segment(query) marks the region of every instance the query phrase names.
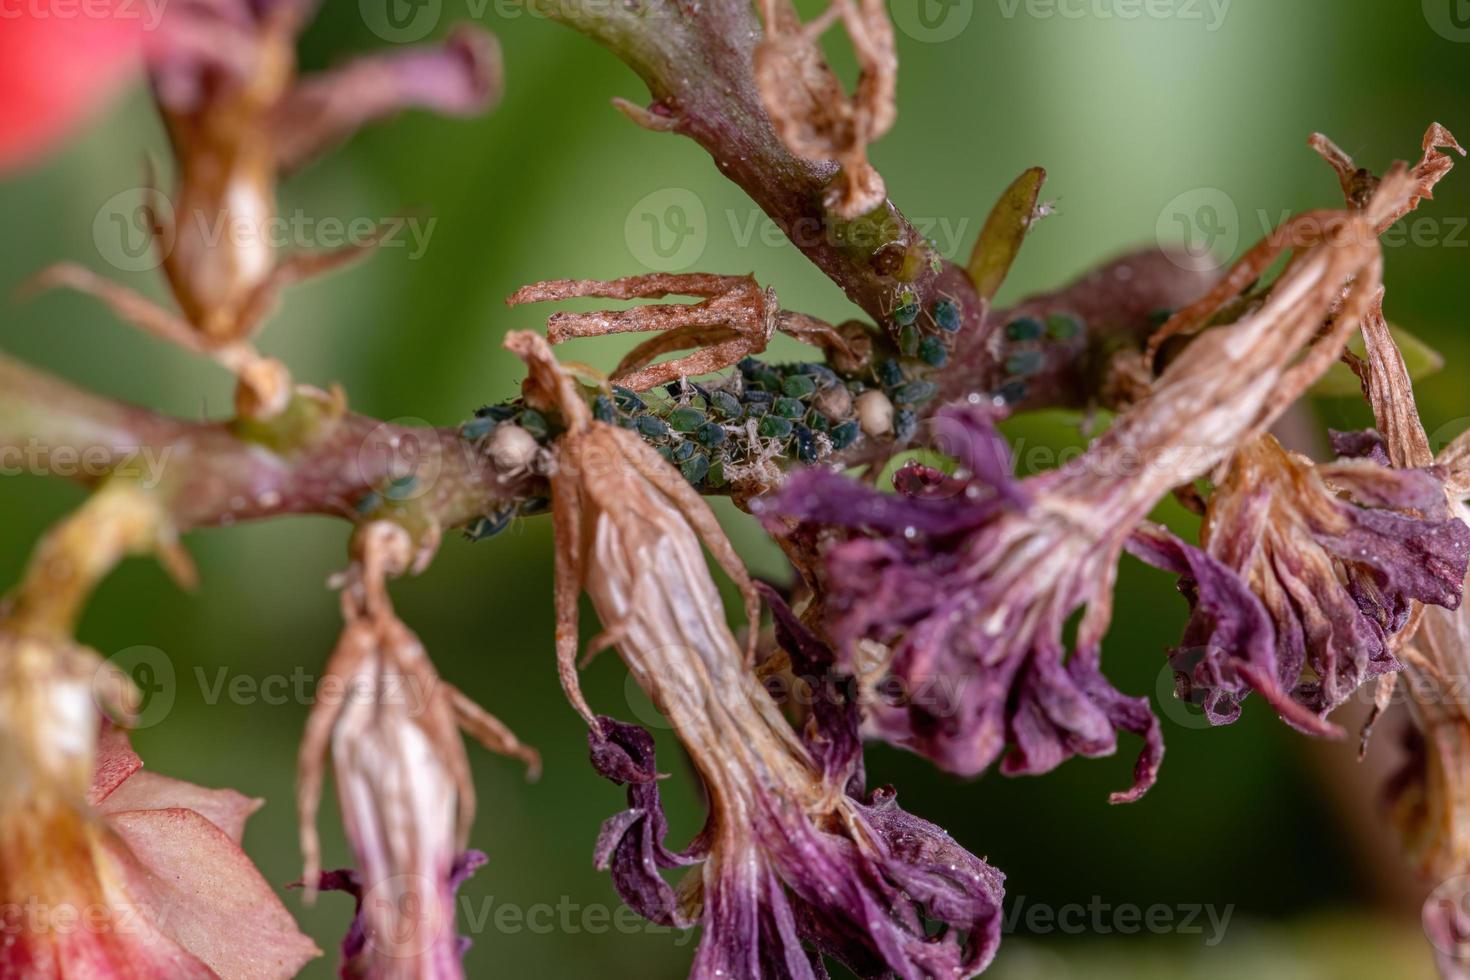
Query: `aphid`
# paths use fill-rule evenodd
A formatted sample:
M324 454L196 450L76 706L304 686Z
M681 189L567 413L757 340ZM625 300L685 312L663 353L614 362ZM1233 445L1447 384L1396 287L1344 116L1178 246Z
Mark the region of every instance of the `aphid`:
M1006 327L1006 335L1008 339L1018 342L1023 342L1037 340L1043 335L1045 328L1040 321L1032 317L1022 317L1010 322Z

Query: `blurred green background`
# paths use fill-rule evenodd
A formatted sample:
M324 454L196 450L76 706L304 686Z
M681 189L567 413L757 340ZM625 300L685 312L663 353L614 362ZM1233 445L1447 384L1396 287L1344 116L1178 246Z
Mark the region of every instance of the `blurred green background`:
M1005 290L1009 298L1055 285L1131 246L1213 231L1218 249L1242 251L1287 211L1339 203L1336 179L1304 144L1313 130L1328 132L1369 167L1414 155L1431 119L1470 136L1470 31L1454 27L1452 0L1214 0L894 0L902 65L897 126L873 151L895 201L962 261L994 196L1027 165L1046 165L1060 214L1038 226ZM422 256L391 248L343 274L293 290L262 343L309 383L343 383L357 411L448 425L515 391L518 364L498 346L505 330L541 326L543 309L507 310L503 297L543 277L620 277L658 262L641 215L685 205L701 246L691 268L755 275L779 290L784 305L838 321L852 313L841 296L789 246L765 240L764 221L691 142L639 130L608 106L611 95L641 99L641 85L615 58L571 31L491 0L432 0L429 36L471 17L502 38L509 88L494 114L466 122L415 114L367 131L284 187L282 211L346 219L409 214L436 221ZM1376 805L1377 786L1397 755L1396 731L1384 729L1361 767L1350 744L1310 745L1253 702L1234 729L1208 730L1175 704L1162 706L1168 751L1159 785L1139 805L1109 808L1106 792L1127 785L1135 741L1110 760L1071 762L1044 779L959 781L886 747L870 750L872 781L896 783L905 807L940 823L1008 874L1008 906L1022 911L993 968L993 976L1414 977L1430 973L1413 881L1398 869L1395 836ZM465 889L470 976L683 977L694 942L658 929L608 927L616 895L590 862L596 829L624 797L587 766L583 726L561 698L552 665L550 527L534 519L483 545L450 538L431 571L394 589L401 616L421 634L441 671L544 752L545 777L529 786L516 765L472 750L481 803L474 841L492 860ZM297 519L191 535L203 588L183 595L150 563L129 562L98 593L81 638L107 655L146 645L166 654L173 707L135 737L150 768L267 798L245 841L269 880L285 884L299 873L291 780L306 704L216 694L219 680L315 677L341 624L325 579L343 564L347 527L326 519ZM160 126L137 89L52 160L0 184L0 288L8 292L48 262L72 258L158 295L154 274L112 270L93 230L114 196L140 184L145 156L166 156ZM54 295L3 307L3 349L100 391L180 415L223 414L231 388L221 372L132 332L87 299ZM1470 362L1463 296L1470 255L1470 172L1445 182L1425 233L1388 249L1389 316L1439 347L1452 367L1420 385L1421 409L1440 442L1465 426L1463 365ZM1126 562L1104 663L1121 691L1168 695L1161 650L1177 638L1185 610L1168 579ZM14 582L38 533L82 498L76 487L28 475L0 482L0 581ZM1164 905L1177 923L1196 905L1231 915L1221 943L1204 932L1030 929L1030 907ZM387 44L369 26L382 10L332 0L303 40L308 69ZM302 975L330 977L351 906L332 894L306 910L294 894L285 899L327 954ZM597 710L635 719L648 713L611 655L587 672L587 695ZM780 559L745 517L721 510L756 572L781 577ZM699 827L695 790L682 777L665 783L678 843ZM1030 445L1077 439L1069 420L1041 419L1014 428ZM1338 428L1365 421L1360 405L1321 403L1322 419ZM330 866L349 859L330 805L323 815ZM607 366L620 346L588 344L571 355ZM688 775L667 742L663 768Z

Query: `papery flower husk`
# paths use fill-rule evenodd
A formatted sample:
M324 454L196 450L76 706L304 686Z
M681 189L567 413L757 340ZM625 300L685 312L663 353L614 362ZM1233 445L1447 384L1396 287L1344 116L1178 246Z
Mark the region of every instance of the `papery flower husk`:
M551 480L557 539L559 657L570 699L589 720L591 757L599 773L628 787L629 809L605 822L596 847L596 863L611 870L623 901L652 921L680 927L699 922L705 930L690 974L695 980L826 977L819 953L837 956L864 976L971 977L990 961L999 938L1002 877L931 825L901 813L885 794L861 801L843 792L856 764L832 755L832 767L817 761L755 676L730 629L700 543L701 535L738 584L748 586L748 578L703 500L665 462L630 432L591 420L582 396L536 334L509 335L506 344L528 363L527 400L560 416L566 430L555 442L557 469ZM666 716L700 772L711 814L698 839L683 853L667 850L651 736L641 729L591 714L576 681L577 598L585 587L607 631L598 643L616 647L634 677ZM700 863L677 893L658 870ZM857 742L832 732L824 740L854 751ZM926 919L941 920L944 928L931 936Z
M521 745L507 729L438 676L419 638L395 616L386 592L385 577L408 569L415 551L405 530L379 521L361 529L356 543L362 553L344 582L343 609L347 624L326 669L301 747L298 780L298 810L306 868L301 882L312 895L318 887L352 893L358 904L343 944L342 976L392 980L459 980L463 975L461 960L465 945L456 934L456 889L484 860L484 855L466 848L476 800L460 729L464 727L488 746L538 765L537 753ZM321 873L315 822L323 775L323 757L329 746L344 828L356 862L351 870ZM341 704L323 696L329 678L348 693Z
M149 978L276 980L292 976L319 951L296 927L289 913L240 848L245 820L261 803L230 790L209 790L144 771L124 732L108 725L99 730L90 682L98 660L78 648L67 653L28 638L8 636L2 639L8 676L0 700L0 884L4 939L0 946L0 975L39 980L129 980Z

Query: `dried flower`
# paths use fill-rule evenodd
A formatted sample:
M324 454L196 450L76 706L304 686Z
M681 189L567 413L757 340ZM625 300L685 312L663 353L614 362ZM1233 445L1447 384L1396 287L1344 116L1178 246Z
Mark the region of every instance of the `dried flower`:
M211 790L144 772L123 731L104 724L94 701L94 678L107 677L97 654L68 643L0 629L0 930L0 975L45 980L105 980L150 976L212 980L220 976L259 980L292 977L317 951L240 848L245 820L261 803L229 790Z
M761 98L781 139L796 156L811 160L835 160L841 167L825 196L826 207L838 217L851 220L874 209L885 202L886 191L882 177L867 159L867 146L888 132L896 116L895 98L897 62L893 30L883 0L833 0L819 18L802 25L791 0L761 0L759 6L766 35L754 51L754 74ZM848 34L860 67L856 91L849 99L819 49L821 37L839 18Z
M971 976L988 964L998 939L1001 875L956 846L941 830L899 811L888 790L865 801L846 794L852 763L825 764L789 726L733 638L699 542L701 535L729 574L748 591L750 582L706 506L660 458L629 433L590 419L584 401L538 335L521 333L506 341L528 364L527 401L564 418L565 432L556 442L558 469L552 483L557 539L558 652L569 697L589 723L593 762L601 774L629 786L630 809L605 823L595 853L630 906L653 921L682 926L701 921L705 930L690 976L705 980L721 977L817 978L825 975L819 954L834 955L864 975ZM710 799L710 822L688 851L673 853L662 844L667 827L658 800L652 740L642 729L591 715L575 676L578 595L585 586L607 631L593 646L615 645L635 678L665 713L697 766ZM676 894L656 869L701 863ZM833 731L826 740L852 752L856 740ZM926 917L945 924L935 936L925 930Z
M656 273L609 281L587 280L555 280L526 285L506 300L510 306L583 297L618 299L662 299L670 295L703 297L700 303L647 305L624 310L587 313L554 312L548 320L547 338L554 345L571 339L629 332L660 332L627 353L612 374L612 380L636 392L683 378L713 373L734 365L746 357L763 352L777 330L840 355L854 356L846 339L833 327L812 317L780 309L774 289L760 287L752 276L680 275ZM691 349L695 352L672 360L654 363L665 354Z
M358 899L358 909L343 946L345 977L450 979L461 977L462 946L454 931L456 887L477 863L465 854L475 808L474 789L458 728L463 728L492 750L522 758L533 770L539 765L536 752L521 745L503 725L438 677L420 642L393 613L384 584L385 575L405 572L413 559L407 531L381 521L360 531L360 555L342 591L346 628L326 668L301 747L298 794L306 888L311 895L318 887L349 891ZM321 874L315 819L321 791L323 757L330 742L343 820L357 861L356 871Z
M187 350L213 358L240 377L240 414L267 417L282 411L292 391L288 373L279 362L259 356L249 340L273 310L281 289L366 256L376 241L355 242L335 251L276 256L268 229L276 217L276 187L281 176L305 165L367 123L413 106L458 115L481 111L492 101L500 86L500 52L493 35L463 26L440 47L361 58L339 68L297 81L294 46L313 5L296 0L264 6L242 0L192 2L170 8L148 58L154 93L177 160L178 186L170 202L152 187L144 207L178 313L79 265L64 263L46 270L34 280L39 288L67 287L95 295L127 322Z
M1297 703L1323 717L1368 679L1399 670L1395 637L1409 622L1413 601L1458 608L1470 549L1470 529L1449 514L1441 481L1428 470L1390 470L1372 462L1348 460L1318 466L1287 453L1269 434L1244 445L1231 460L1225 479L1212 492L1200 538L1203 548L1246 583L1264 605L1274 626L1276 679ZM1249 648L1211 650L1199 661L1187 638L1185 648L1173 656L1183 699L1204 701L1208 715L1218 723L1235 719L1242 690L1222 678L1230 673L1213 657L1241 655ZM1212 583L1190 577L1184 588L1196 605ZM1197 615L1188 631L1200 631Z
M1144 698L1126 698L1110 686L1099 671L1100 642L1110 608L1119 532L1085 523L1082 507L1051 495L1062 488L1062 472L1016 483L1009 474L1009 452L993 425L997 409L977 405L940 410L941 442L960 462L954 478L919 469L904 471L898 480L906 495L885 494L826 470L800 471L760 513L864 532L834 545L825 554L827 626L850 673L878 677L869 723L874 734L930 757L949 770L971 775L985 769L1012 746L1001 770L1011 774L1047 772L1072 755L1101 756L1116 751L1115 729L1123 728L1146 738L1132 790L1114 795L1115 801L1137 799L1152 783L1163 751L1159 730ZM1062 628L1073 611L1087 606L1072 658L1064 659ZM882 670L865 668L872 644L880 644ZM1093 505L1104 508L1112 502L1105 496Z
M895 680L900 696L873 709L872 730L959 773L979 773L1011 746L1003 772L1043 773L1072 755L1111 754L1119 726L1146 737L1132 787L1114 801L1136 800L1152 783L1162 751L1158 729L1144 699L1120 696L1098 672L1100 644L1109 622L1117 560L1132 534L1164 494L1209 472L1261 432L1335 360L1377 296L1382 257L1375 237L1381 221L1427 189L1402 166L1384 180L1366 210L1303 216L1287 224L1303 233L1302 250L1270 290L1232 324L1203 329L1292 242L1277 235L1253 249L1210 294L1172 318L1156 337L1202 331L1082 457L1057 470L1016 483L1009 479L1006 448L992 427L997 411L978 400L940 412L936 437L939 447L960 461L956 479L906 479L910 499L886 496L826 471L798 472L762 513L852 533L825 555L828 626L849 670L860 675L867 645L881 650L879 675ZM1274 672L1257 669L1246 680L1304 728L1322 728L1284 696ZM1069 617L1083 609L1072 657L1066 658L1062 632ZM1247 592L1234 590L1250 620L1258 612Z

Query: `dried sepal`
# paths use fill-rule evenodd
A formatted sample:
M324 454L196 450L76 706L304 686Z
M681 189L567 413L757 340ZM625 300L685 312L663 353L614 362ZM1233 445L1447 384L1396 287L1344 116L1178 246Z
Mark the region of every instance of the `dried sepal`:
M582 313L556 312L548 320L547 338L555 345L571 339L625 333L655 332L659 335L638 345L623 358L611 376L615 383L639 392L682 378L714 373L764 351L776 330L831 352L852 355L846 340L835 328L813 317L781 310L774 289L763 288L750 276L655 273L608 281L588 280L553 280L525 286L506 300L509 306L590 297L624 300L663 299L671 295L704 297L699 303L642 305L623 310ZM672 360L657 362L665 355L690 348L695 352Z
M370 971L419 964L429 977L460 977L454 928L456 872L465 851L477 801L460 732L461 728L491 749L521 759L533 772L540 766L537 754L455 688L441 681L418 638L395 616L385 588L387 577L404 573L411 567L415 551L405 530L380 521L359 530L356 558L343 583L344 632L325 668L301 745L298 773L298 812L305 869L301 880L309 896L337 879L322 874L316 822L326 753L330 750L343 818L356 861L354 884L374 899L363 903L352 932L367 935L360 962L348 951L353 968Z
M876 208L886 200L885 182L867 159L867 147L887 132L896 117L895 98L897 63L893 29L883 0L832 0L826 10L810 23L802 24L790 0L761 0L759 5L765 32L754 53L754 74L761 98L781 139L796 156L811 160L835 160L841 168L826 192L825 205L835 216L851 220ZM845 27L860 69L856 88L850 98L826 63L820 49L820 37L839 19Z

